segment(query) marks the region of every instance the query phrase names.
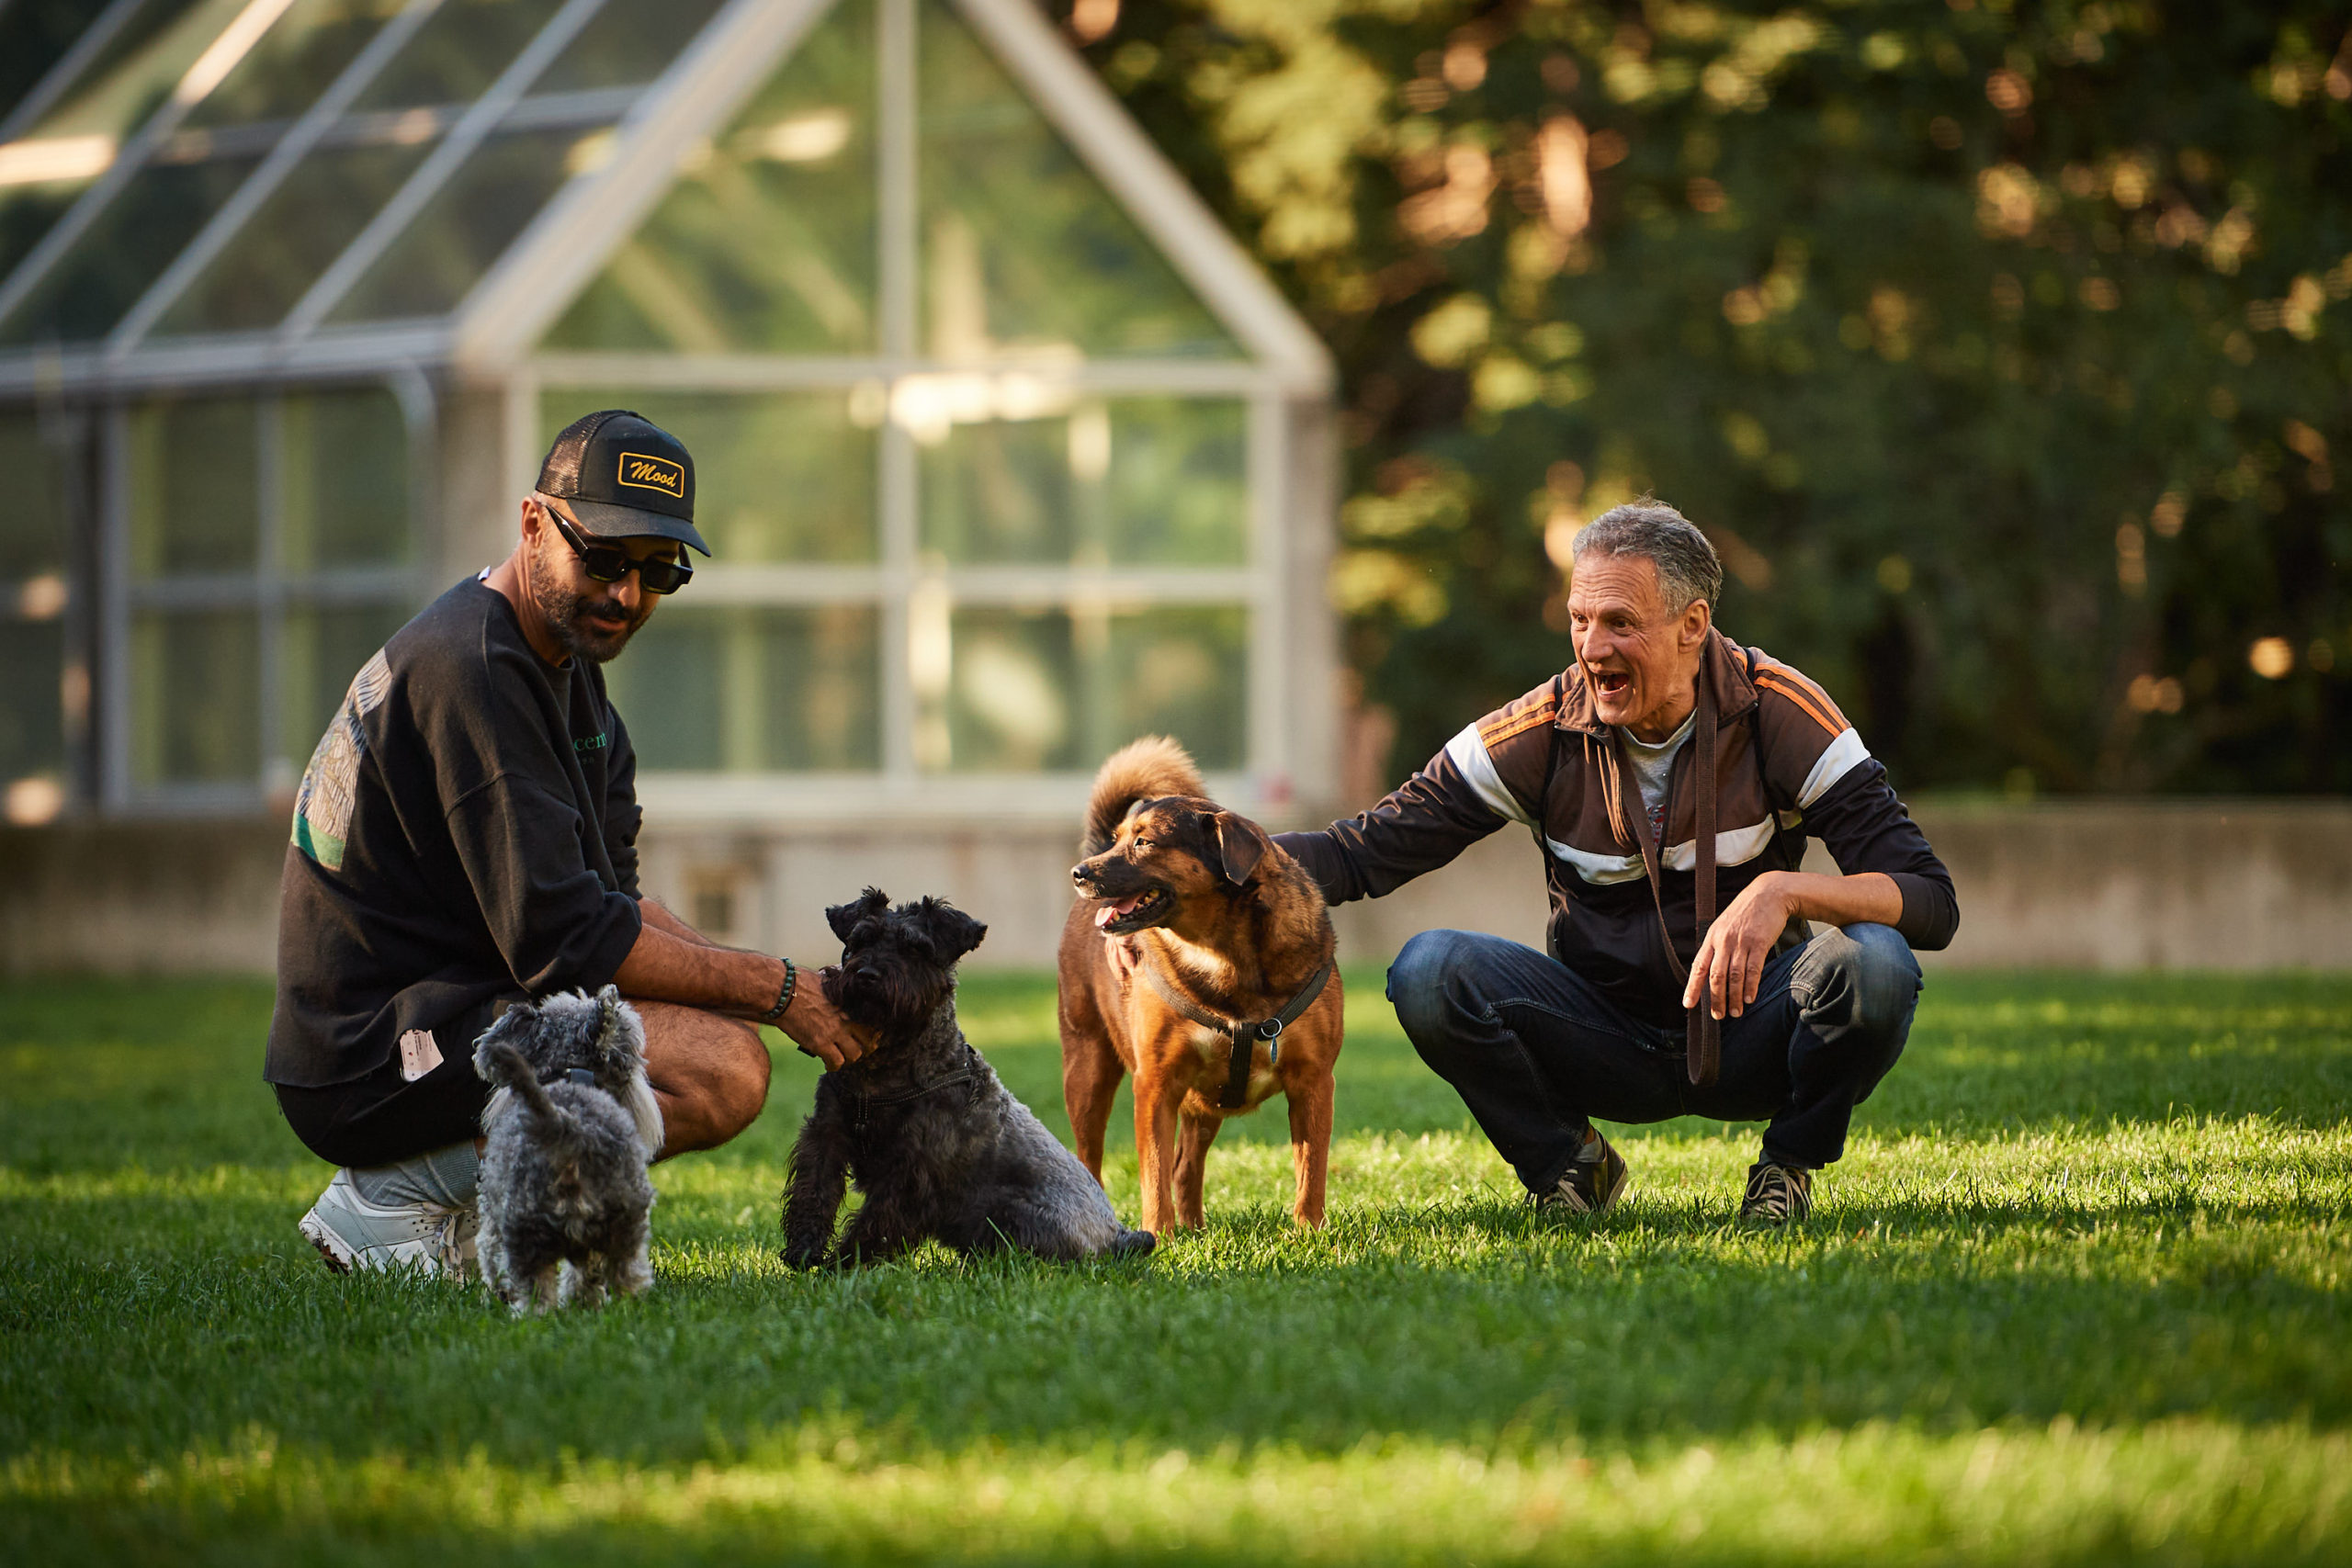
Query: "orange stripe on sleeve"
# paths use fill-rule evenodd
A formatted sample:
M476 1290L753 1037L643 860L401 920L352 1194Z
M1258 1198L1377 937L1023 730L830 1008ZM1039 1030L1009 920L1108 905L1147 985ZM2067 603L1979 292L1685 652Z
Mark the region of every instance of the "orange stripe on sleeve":
M1771 671L1759 671L1754 678L1755 683L1786 697L1825 728L1833 738L1851 727L1843 721L1842 716L1823 694L1809 692Z
M1552 723L1556 716L1558 705L1555 700L1547 699L1534 707L1510 717L1490 728L1481 728L1480 739L1490 748L1532 729Z

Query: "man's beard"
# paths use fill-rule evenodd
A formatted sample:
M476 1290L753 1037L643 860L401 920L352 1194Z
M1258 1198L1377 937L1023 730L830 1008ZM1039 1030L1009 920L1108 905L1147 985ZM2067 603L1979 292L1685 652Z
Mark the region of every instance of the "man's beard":
M602 664L616 657L652 611L651 596L641 593L638 612L630 617L610 602L599 602L595 606L561 580L541 552L532 552L530 569L533 595L556 641L567 655Z

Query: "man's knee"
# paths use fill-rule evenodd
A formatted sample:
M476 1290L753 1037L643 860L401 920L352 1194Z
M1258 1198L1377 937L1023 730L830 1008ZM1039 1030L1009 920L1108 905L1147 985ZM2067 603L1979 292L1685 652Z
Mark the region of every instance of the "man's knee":
M1419 933L1407 942L1387 971L1386 994L1406 1033L1419 1047L1442 1039L1462 1006L1460 980L1468 945L1467 933L1448 930L1433 930Z
M639 1001L637 1005L647 1030L647 1072L669 1122L665 1145L670 1154L716 1146L746 1129L763 1110L773 1066L758 1028L749 1022L669 1002Z
M1899 1038L1906 1033L1921 986L1921 970L1901 933L1883 924L1860 923L1841 929L1832 928L1813 938L1801 958L1793 981L1801 1009L1810 1021L1832 1024L1870 1038Z
M748 1127L763 1111L769 1089L774 1064L758 1029L751 1023L729 1019L720 1037L721 1046L712 1053L708 1085L715 1121L727 1127L729 1137Z

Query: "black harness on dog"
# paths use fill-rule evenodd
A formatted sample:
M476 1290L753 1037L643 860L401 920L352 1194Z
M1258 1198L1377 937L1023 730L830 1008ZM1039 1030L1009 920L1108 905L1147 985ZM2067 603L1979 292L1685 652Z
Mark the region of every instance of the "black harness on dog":
M1164 1001L1191 1021L1226 1035L1230 1041L1227 1080L1219 1101L1220 1109L1236 1110L1245 1105L1248 1081L1255 1042L1261 1039L1270 1043L1272 1065L1279 1065L1279 1036L1316 1001L1333 972L1336 960L1327 959L1283 1008L1275 1016L1259 1021L1238 1021L1204 1010L1174 988L1148 959L1137 965L1149 984Z
M966 1042L965 1064L961 1068L910 1090L883 1099L837 1083L836 1088L854 1101L854 1112L852 1124L854 1132L862 1135L868 1129L870 1111L910 1102L958 1083L968 1085L967 1100L976 1100L980 1080L978 1053Z

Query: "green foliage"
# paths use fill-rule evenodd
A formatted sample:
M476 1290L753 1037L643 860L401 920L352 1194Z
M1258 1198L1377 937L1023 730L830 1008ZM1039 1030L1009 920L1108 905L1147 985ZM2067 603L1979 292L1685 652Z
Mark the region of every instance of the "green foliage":
M2352 54L2341 6L2138 0L1836 0L1782 6L1688 0L1130 0L1091 51L1107 79L1299 301L1342 360L1351 492L1335 584L1368 691L1400 717L1394 772L1412 768L1465 720L1563 664L1558 562L1577 520L1648 490L1674 502L1713 535L1732 573L1722 624L1825 682L1906 786L2290 791L2352 788L2352 525L2337 483L2352 483Z
M1755 1130L1690 1122L1619 1131L1636 1186L1605 1221L1537 1223L1448 1089L1417 1062L1370 974L1350 976L1329 1230L1293 1229L1279 1109L1239 1121L1211 1155L1208 1227L1134 1265L963 1264L937 1251L847 1276L790 1274L775 1259L775 1195L815 1068L784 1051L768 1114L729 1147L660 1168L653 1294L603 1313L515 1324L478 1292L322 1269L292 1226L328 1173L296 1146L254 1070L271 1001L267 983L16 982L0 987L0 1548L8 1562L956 1562L1882 1563L2335 1562L2352 1552L2347 1211L2352 1209L2352 983L2341 977L1932 977L1905 1059L1868 1104L1810 1225L1773 1235L1729 1224ZM1014 1089L1062 1133L1050 978L977 976L965 987L965 1022ZM1114 1201L1132 1215L1137 1190L1121 1117L1109 1174Z

